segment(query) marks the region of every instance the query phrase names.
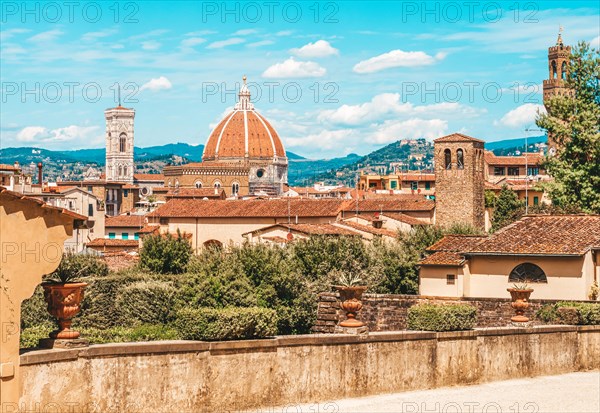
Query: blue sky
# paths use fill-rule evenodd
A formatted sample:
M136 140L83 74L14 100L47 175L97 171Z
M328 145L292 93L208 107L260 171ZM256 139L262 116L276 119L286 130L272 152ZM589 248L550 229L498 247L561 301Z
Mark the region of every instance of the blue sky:
M242 75L247 75L256 108L273 123L288 150L313 158L342 156L351 152L364 154L401 138L434 138L457 130L488 141L524 136L542 102L541 83L547 76L547 47L555 43L560 25L564 27L563 38L568 45L584 39L598 48L600 19L597 1L488 2L359 2L194 2L190 1L104 2L27 2L5 2L1 6L0 80L2 84L1 147L38 146L54 150L104 146L104 110L116 104L116 83L121 84L123 105L136 108L135 144L142 147L173 142L204 143L213 127L234 104Z

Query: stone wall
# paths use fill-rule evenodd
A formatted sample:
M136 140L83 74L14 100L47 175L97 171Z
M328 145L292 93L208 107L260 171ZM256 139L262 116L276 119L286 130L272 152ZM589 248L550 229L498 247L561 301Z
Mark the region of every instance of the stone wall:
M261 407L325 402L336 399L494 381L597 369L600 364L600 326L541 326L532 328L504 328L442 333L420 332L378 332L364 337L345 335L317 335L277 337L272 339L207 343L188 341L94 345L86 349L32 351L21 356L23 391L19 406L2 405L2 412L50 411L55 412L215 412L257 409ZM295 411L292 406L283 411Z
M408 310L411 306L422 303L441 304L467 304L475 306L477 310L477 322L476 327L501 327L509 325L510 319L514 314L510 299L492 298L463 298L435 297L411 295L365 294L363 298L363 308L357 317L366 323L371 331L392 331L405 330L407 326L407 316ZM318 333L333 333L336 324L345 318L344 312L339 307L338 293L320 293L319 297L317 317L313 332ZM546 304L553 304L561 300L539 300L531 299L531 305L525 315L531 319L533 324L541 324L541 322L533 319L534 313Z

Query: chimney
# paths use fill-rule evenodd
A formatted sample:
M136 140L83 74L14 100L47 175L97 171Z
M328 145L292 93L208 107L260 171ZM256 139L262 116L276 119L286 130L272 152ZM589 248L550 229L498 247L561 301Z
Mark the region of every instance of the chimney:
M41 162L40 161L37 165L38 171L38 184L41 185L43 184L43 166Z

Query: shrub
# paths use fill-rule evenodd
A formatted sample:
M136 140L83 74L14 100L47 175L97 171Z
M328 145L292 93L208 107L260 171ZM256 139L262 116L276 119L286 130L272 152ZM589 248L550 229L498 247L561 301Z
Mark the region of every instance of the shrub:
M183 309L178 312L175 326L181 338L192 340L228 340L262 338L275 335L277 331L277 318L275 310L255 307L241 308L232 307L224 309L201 308L197 309Z
M551 304L546 304L541 307L535 314L535 318L536 318L546 323L550 323L555 321L556 317L556 311L557 309L555 305Z
M555 323L577 325L600 325L600 304L579 302L557 302L559 303L546 305L536 312L536 317L542 321L548 323Z
M44 338L48 338L50 332L56 329L56 326L49 322L45 322L37 325L27 327L21 330L20 339L20 348L33 348L38 346L39 340Z
M121 312L122 317L121 322L126 325L145 324L164 324L170 321L174 304L174 298L176 291L171 282L153 281L140 281L124 287L117 292L116 305Z
M57 282L78 282L82 277L97 276L106 276L109 272L107 264L99 257L92 254L74 253L69 251L64 254L58 268L45 279Z
M177 274L185 272L187 266L192 255L192 249L188 240L178 232L175 238L171 234L161 235L153 235L145 237L143 241L143 246L140 252L140 266L154 272L166 274L170 273Z
M574 325L579 325L583 323L583 319L580 313L577 308L573 307L559 307L556 311L556 321L561 324Z
M154 325L145 324L132 327L125 327L119 326L106 329L86 328L79 329L82 337L89 340L91 344L100 344L120 342L135 342L146 341L169 340L175 340L179 338L177 331L171 327L163 325Z
M47 310L47 305L45 301L43 289L41 285L36 287L32 296L21 303L21 328L24 329L30 327L38 326L44 324L52 323L54 319Z
M408 328L412 330L439 331L451 331L472 329L476 321L476 310L473 306L467 305L441 305L424 304L411 307L408 311Z

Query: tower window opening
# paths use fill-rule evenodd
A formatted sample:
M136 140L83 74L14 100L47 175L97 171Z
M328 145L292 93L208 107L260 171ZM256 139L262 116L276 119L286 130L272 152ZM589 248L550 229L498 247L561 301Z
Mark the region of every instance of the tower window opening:
M452 162L451 161L451 153L450 149L445 149L444 154L444 166L447 170L451 169Z
M561 66L561 78L564 80L566 80L567 72L567 66L566 62L563 62Z
M195 187L198 188L202 188L203 185L201 181L197 181L196 183L195 181Z
M217 182L214 183L214 188L219 189L221 188L221 183L217 181Z
M121 152L125 152L126 150L126 137L127 137L125 133L122 133L119 138L119 151Z
M232 195L237 195L239 192L239 183L233 183L232 186Z
M557 66L555 61L552 61L552 78L555 79L557 78Z
M458 149L457 152L457 168L460 169L464 169L464 152L462 149Z

